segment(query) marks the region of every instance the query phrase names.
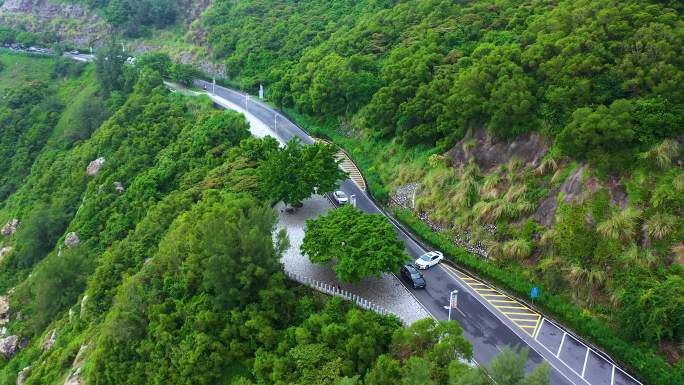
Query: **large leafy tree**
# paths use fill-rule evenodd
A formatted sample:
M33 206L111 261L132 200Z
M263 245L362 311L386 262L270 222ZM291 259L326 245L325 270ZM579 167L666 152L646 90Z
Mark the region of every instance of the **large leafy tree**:
M278 150L271 151L261 165L259 169L264 191L275 201L282 201L286 204L298 206L307 198L316 192L320 194L333 191L338 186L338 181L344 179L348 175L339 168L339 161L335 156L337 150L331 145L320 143L309 145L301 145L298 139L294 139Z
M383 272L389 272L396 271L405 262L409 259L404 250L403 244L397 239L397 235L394 228L382 215L374 214L366 214L350 206L346 206L338 210L330 211L327 215L306 221L307 229L301 249L314 263L327 264L335 261L333 268L339 280L349 282L355 282L371 276L378 276Z

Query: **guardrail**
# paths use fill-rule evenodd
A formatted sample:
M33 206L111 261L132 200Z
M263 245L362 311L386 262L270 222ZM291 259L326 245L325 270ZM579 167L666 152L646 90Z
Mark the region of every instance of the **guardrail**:
M332 296L339 297L346 301L354 302L355 304L363 309L375 312L383 316L392 315L398 318L404 326L408 324L398 315L376 304L337 286L325 283L309 277L285 270L286 275L291 279L295 281L308 286L316 290Z

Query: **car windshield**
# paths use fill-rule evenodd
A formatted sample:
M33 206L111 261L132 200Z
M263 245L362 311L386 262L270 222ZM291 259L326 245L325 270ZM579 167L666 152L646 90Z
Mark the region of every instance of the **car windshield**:
M341 191L338 191L334 194L337 194L335 195L341 198L345 198L346 196L346 194L345 193Z
M431 255L427 254L425 254L421 256L420 259L424 261L431 261Z
M414 279L420 279L421 277L422 276L418 273L411 273L411 277Z

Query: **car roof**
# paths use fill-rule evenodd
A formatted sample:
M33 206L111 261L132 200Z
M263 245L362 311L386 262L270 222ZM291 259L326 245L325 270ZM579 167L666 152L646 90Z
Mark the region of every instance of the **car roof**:
M405 268L411 272L418 272L418 271L414 266L410 264L406 264L405 266L404 264L404 268Z

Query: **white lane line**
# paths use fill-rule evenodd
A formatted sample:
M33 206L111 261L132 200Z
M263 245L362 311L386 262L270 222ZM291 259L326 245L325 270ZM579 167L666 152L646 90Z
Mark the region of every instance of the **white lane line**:
M559 357L559 355L563 346L565 339L568 333L564 332L562 339L557 352L555 355L557 356L555 357Z
M590 351L587 347L587 351L586 353L584 362L582 372L581 377L584 378L587 364L588 358Z
M535 335L532 337L536 340L534 341L538 341L538 336L546 318L544 317L543 317L539 325L537 330L535 331Z
M467 284L464 282L460 282L466 290L470 289L471 296L473 297L492 314L505 326L525 344L533 350L559 374L571 384L576 385L580 385L574 381L566 374L558 368L558 366L545 357L536 347L528 343L522 335L517 333L519 329L524 335L528 336L530 335L518 328L513 328L505 321L507 318L501 316L501 313L496 311L492 311L488 308L486 303L482 301L481 297ZM458 275L453 273L448 269L445 268L440 265L439 266L449 275L459 280ZM575 373L566 363L559 359L560 363ZM540 346L547 350L550 354L554 354L543 344L539 343ZM588 385L592 385L583 378L579 379Z

